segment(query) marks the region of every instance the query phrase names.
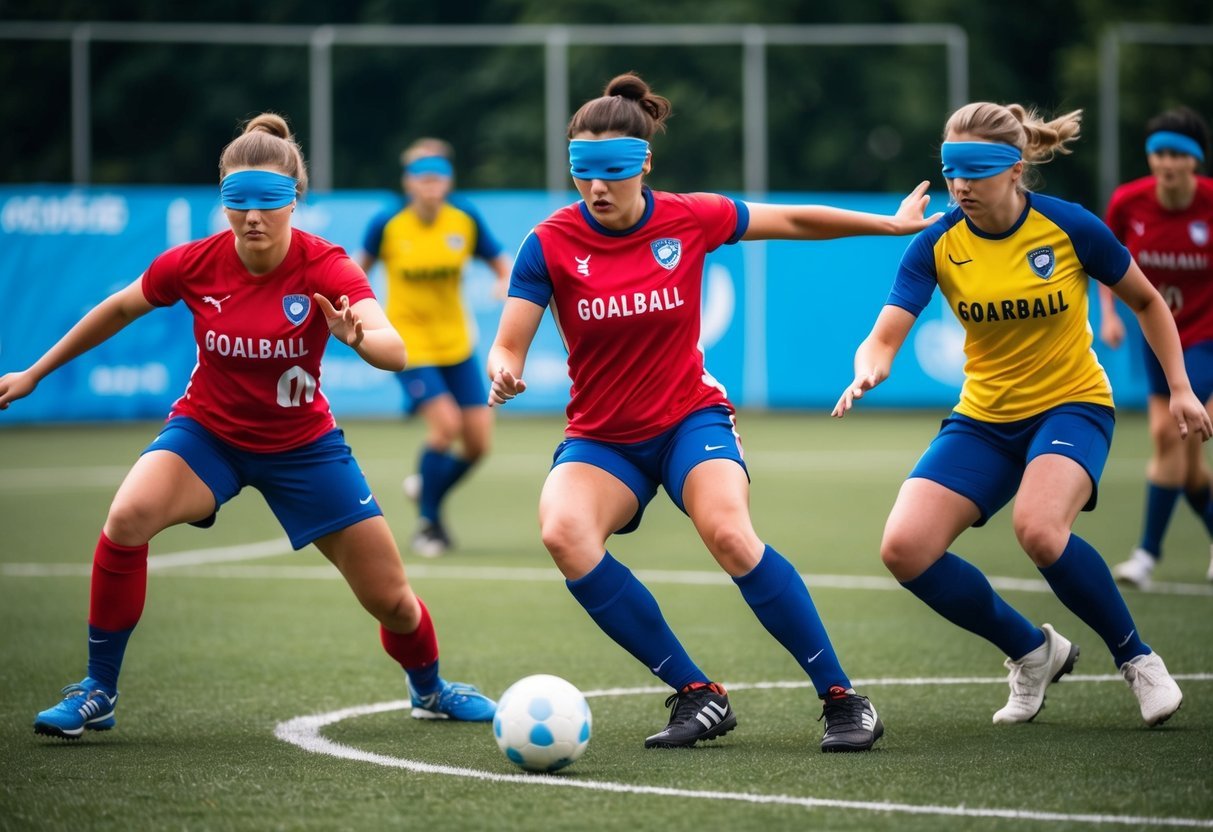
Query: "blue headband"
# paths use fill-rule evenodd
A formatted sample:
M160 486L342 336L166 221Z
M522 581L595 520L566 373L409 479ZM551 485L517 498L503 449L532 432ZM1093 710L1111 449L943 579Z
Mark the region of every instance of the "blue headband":
M452 163L444 156L429 156L416 159L404 166L404 173L409 176L436 175L451 178L454 173Z
M293 178L280 173L264 170L243 170L228 175L221 181L221 201L224 207L239 210L259 209L264 210L281 208L295 201L297 181Z
M1018 148L1008 144L991 142L951 142L945 141L942 145L941 154L943 163L942 172L945 178L983 179L994 176L1008 169L1023 158Z
M1159 131L1151 134L1146 140L1146 153L1157 153L1163 150L1169 150L1193 156L1199 161L1204 162L1204 154L1199 142L1186 135L1170 131Z
M648 141L632 137L615 137L601 140L571 140L569 144L570 170L573 178L581 180L598 179L612 181L631 178L641 174L649 149Z

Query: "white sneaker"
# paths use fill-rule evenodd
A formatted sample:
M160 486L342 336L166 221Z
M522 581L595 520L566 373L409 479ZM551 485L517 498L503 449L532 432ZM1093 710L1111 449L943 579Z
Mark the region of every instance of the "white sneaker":
M1168 671L1161 657L1154 653L1140 655L1122 665L1120 670L1140 704L1142 718L1148 726L1160 725L1168 719L1179 709L1183 699L1182 692Z
M1213 544L1210 547L1210 552L1211 556L1210 563L1207 573L1207 579L1211 582L1213 582Z
M1112 570L1112 574L1117 582L1135 587L1143 590L1149 588L1152 582L1152 573L1158 561L1150 553L1141 548L1134 548L1129 560L1117 564Z
M405 477L402 483L402 488L406 498L415 502L419 500L422 486L422 479L420 473L414 473Z
M1050 624L1043 624L1041 628L1045 635L1045 643L1018 660L1007 659L1004 664L1009 671L1010 695L1007 704L993 715L994 724L1019 723L1031 721L1044 706L1045 692L1048 685L1072 670L1079 656L1079 648L1054 630Z

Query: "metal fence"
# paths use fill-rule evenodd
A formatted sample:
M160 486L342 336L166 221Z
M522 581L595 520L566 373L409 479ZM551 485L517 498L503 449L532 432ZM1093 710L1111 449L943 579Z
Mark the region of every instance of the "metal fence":
M744 186L748 194L766 193L768 172L767 46L871 46L938 45L946 50L948 107L960 107L968 98L968 38L963 29L954 25L881 24L863 25L478 25L456 26L170 24L148 23L72 23L0 22L0 40L54 40L71 42L71 145L73 182L84 185L91 181L91 93L90 48L95 42L175 43L301 47L309 51L310 146L308 155L313 189L322 193L333 188L333 116L332 53L333 47L534 46L543 50L546 139L545 164L547 188L555 193L567 191L567 148L562 136L569 118L569 49L574 46L629 44L634 45L741 46L740 74L742 79Z

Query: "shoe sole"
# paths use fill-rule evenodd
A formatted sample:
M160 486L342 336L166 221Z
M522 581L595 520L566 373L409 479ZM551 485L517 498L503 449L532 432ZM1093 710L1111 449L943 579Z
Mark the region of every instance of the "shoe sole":
M836 741L827 745L824 738L821 747L822 753L837 753L862 752L870 750L883 735L884 732L883 723L878 722L873 732L873 738L870 743L862 744L854 744L843 741Z
M675 742L659 740L655 741L651 738L645 740L644 748L649 749L663 749L690 748L700 741L710 741L726 734L734 729L738 723L734 713L722 722L704 734L685 742Z
M1175 715L1182 706L1183 702L1182 695L1180 700L1176 707L1168 713L1159 717L1152 722L1147 722L1147 727L1152 728L1157 727L1162 725Z
M59 727L46 723L34 722L34 734L54 737L66 740L78 740L82 738L85 730L98 731L107 731L115 727L115 722L112 717L108 717L95 723L88 723L74 733L69 732Z

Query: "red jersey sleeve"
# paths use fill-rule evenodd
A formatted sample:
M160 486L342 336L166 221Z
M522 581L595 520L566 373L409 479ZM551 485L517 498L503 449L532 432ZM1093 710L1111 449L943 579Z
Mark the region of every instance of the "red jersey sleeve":
M348 296L351 306L364 299L376 298L366 274L340 247L334 246L323 254L316 270L316 282L317 290L336 306L342 295Z
M154 306L163 307L169 306L181 299L180 268L183 247L177 246L156 257L142 275L141 288L146 300Z
M738 229L739 219L738 207L735 201L723 195L712 193L694 193L686 195L691 205L694 214L700 223L705 233L706 251L711 252L723 244L736 242L745 229Z

